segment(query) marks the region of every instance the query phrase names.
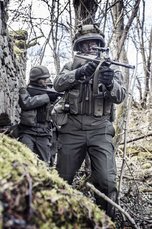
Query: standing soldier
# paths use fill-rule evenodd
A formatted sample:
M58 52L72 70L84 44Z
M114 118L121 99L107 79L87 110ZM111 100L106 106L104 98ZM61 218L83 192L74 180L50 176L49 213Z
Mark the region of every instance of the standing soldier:
M30 82L27 88L21 88L19 92L19 104L21 108L19 131L20 136L19 139L22 143L26 144L31 150L37 154L40 159L44 161L49 165L53 165L53 156L51 153L51 144L52 126L50 114L51 110L52 103L57 99L58 93L54 90L47 86L47 82L50 78L50 74L48 70L45 66L36 66L31 69L29 78Z
M54 80L54 89L59 92L64 92L68 94L69 111L67 123L62 126L59 130L59 136L58 141L59 147L57 161L57 168L60 175L71 184L76 173L81 166L85 158L87 151L91 161L92 181L95 187L105 194L115 202L117 193L116 184L116 165L115 161L113 139L115 132L111 118L113 115L113 104L120 104L125 98L126 91L122 84L122 76L119 70L114 70L107 65L100 65L100 68L96 62L97 61L82 61L90 55L96 57L95 54L94 46L105 47L104 37L96 26L92 25L86 25L81 27L75 37L73 50L76 51L84 57L83 59L75 55L73 62L65 65L60 73ZM114 218L114 210L112 206L104 200L96 196L96 203L103 208L110 217ZM97 88L94 88L96 83L94 79L95 75L98 76L98 81Z

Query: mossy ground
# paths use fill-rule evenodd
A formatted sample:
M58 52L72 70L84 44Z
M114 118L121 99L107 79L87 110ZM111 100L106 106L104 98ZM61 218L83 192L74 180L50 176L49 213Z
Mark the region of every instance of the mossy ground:
M47 168L47 166L37 158L35 154L22 144L19 142L4 135L0 135L0 202L0 228L22 229L26 228L31 229L47 229L66 228L68 229L73 228L77 229L82 228L86 229L93 228L104 228L109 229L116 228L110 220L90 199L86 197L80 192L75 190L59 177L56 170Z

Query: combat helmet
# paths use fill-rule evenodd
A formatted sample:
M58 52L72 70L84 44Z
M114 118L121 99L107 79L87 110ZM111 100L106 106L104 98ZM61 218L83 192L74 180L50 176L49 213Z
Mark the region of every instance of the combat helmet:
M98 42L100 45L100 47L104 47L105 45L104 36L102 32L100 30L97 24L90 24L86 25L82 25L78 26L76 33L73 40L73 51L80 51L79 49L79 45L82 41L89 40L94 40L98 41Z
M50 74L48 69L47 68L47 67L41 65L37 65L39 66L36 66L32 68L31 68L29 76L30 76L29 79L30 77L30 81L34 82L40 79L45 79L50 78Z

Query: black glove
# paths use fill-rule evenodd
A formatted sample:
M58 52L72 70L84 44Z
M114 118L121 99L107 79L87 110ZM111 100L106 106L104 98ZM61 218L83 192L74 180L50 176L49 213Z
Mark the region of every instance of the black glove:
M84 76L89 77L94 73L98 64L92 61L93 62L89 62L86 64L77 69L75 75L76 80L79 80L84 79Z
M51 92L49 92L47 93L50 99L51 104L52 103L55 102L57 98L63 95L63 94L53 91Z
M99 83L100 83L104 84L108 89L108 87L112 88L113 86L114 71L110 68L106 66L101 66L99 69Z
M19 89L19 93L22 94L26 94L27 92L26 88L23 87Z

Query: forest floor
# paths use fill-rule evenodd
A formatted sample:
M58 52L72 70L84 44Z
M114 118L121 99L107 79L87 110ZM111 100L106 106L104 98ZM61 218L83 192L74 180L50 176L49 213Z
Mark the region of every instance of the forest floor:
M118 203L130 216L134 220L136 224L139 229L152 229L152 116L145 110L133 108L130 115L129 122L127 130L127 143L125 147L124 144L120 144L116 152L117 175L117 179L119 194ZM123 216L119 210L116 210L116 225L117 229L130 229L134 228L130 222ZM77 176L74 183L74 187L79 188L80 179L85 179L84 167L82 167ZM93 195L91 191L84 187L83 186L82 192L88 196L94 201ZM120 178L122 175L122 180L120 183ZM123 169L121 168L123 163Z
M133 107L130 114L128 126L127 140L126 149L124 145L122 145L119 148L116 153L116 158L118 174L118 182L120 181L120 177L122 173L122 164L124 161L123 177L121 186L120 190L120 203L123 208L127 211L137 224L139 228L144 229L148 229L152 228L152 115L150 109L148 110L141 109L140 107Z

